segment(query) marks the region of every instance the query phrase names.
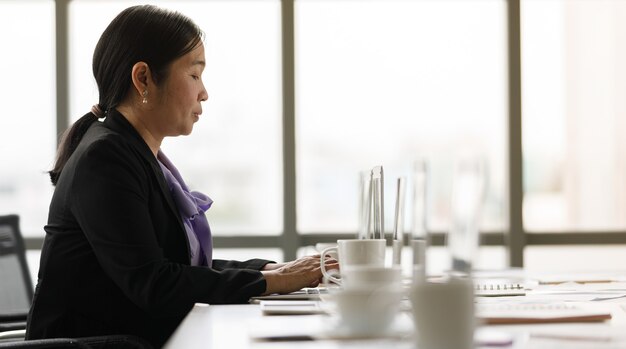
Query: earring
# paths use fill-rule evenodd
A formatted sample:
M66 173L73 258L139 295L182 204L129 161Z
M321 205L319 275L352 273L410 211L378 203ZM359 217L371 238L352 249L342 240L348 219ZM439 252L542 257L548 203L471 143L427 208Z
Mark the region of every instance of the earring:
M147 104L147 95L148 91L146 90L145 89L142 93L143 98L142 101L143 104Z

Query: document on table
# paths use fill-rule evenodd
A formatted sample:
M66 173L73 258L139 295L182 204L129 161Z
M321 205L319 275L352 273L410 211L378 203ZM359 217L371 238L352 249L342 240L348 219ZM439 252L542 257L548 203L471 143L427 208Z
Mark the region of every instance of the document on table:
M542 273L538 274L535 274L532 278L537 280L539 285L553 285L565 283L590 284L621 282L626 280L625 276L615 273L561 273L555 274Z
M288 300L263 300L259 302L261 310L264 315L300 315L323 314L327 312L326 310L319 301L310 301Z
M584 308L574 305L563 303L526 303L522 304L488 303L480 303L476 305L476 313L478 318L485 324L519 324L542 323L584 322L599 322L612 319L611 312L599 309Z
M563 347L573 347L572 343L578 348L582 347L587 348L599 349L608 348L612 349L617 348L624 348L626 344L626 334L621 327L615 327L611 326L603 327L594 326L597 324L571 324L566 327L535 327L528 335L533 341L537 339L549 341L554 344L557 341L562 341L570 345Z
M328 294L328 289L325 287L312 287L310 288L306 288L286 294L274 294L263 296L256 296L250 298L249 303L258 304L262 301L267 300L291 300L295 301L314 300L319 300L321 295Z
M571 282L554 285L547 285L539 286L526 294L533 299L540 299L544 301L552 300L553 301L601 301L626 297L626 283L590 283L582 284Z

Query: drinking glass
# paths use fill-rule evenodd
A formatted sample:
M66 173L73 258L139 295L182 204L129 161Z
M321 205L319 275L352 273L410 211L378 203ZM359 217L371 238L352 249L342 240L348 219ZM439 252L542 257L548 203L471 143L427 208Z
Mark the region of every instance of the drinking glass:
M448 237L448 243L452 261L452 270L462 274L470 274L473 262L479 246L479 226L482 206L484 198L485 182L485 169L484 160L480 157L463 157L457 163L453 178L453 192L451 204L451 225Z

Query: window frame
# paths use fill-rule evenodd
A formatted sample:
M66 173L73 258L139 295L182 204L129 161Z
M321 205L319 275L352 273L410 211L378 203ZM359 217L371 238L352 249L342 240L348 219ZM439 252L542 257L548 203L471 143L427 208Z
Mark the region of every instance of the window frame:
M508 266L513 267L524 267L524 247L534 245L615 245L626 244L626 231L610 231L576 232L572 231L550 232L534 232L530 234L524 230L522 211L523 193L521 65L521 43L520 0L501 0L507 3L508 49L508 77L509 81L508 102L509 109L508 122L508 231L485 232L481 234L481 244L485 246L504 246L508 252ZM343 238L353 238L354 234L340 233L313 233L301 234L297 231L296 210L297 199L296 186L295 115L295 77L294 0L281 0L282 69L283 111L282 119L283 193L283 230L280 235L268 236L251 235L221 236L214 236L214 245L223 248L282 248L284 260L291 260L297 257L297 248L313 245L318 242L331 242ZM70 0L55 0L56 38L56 121L57 141L69 124L69 74L68 9ZM26 249L39 250L43 244L43 237L25 238ZM445 244L445 232L432 232L432 245L441 246Z

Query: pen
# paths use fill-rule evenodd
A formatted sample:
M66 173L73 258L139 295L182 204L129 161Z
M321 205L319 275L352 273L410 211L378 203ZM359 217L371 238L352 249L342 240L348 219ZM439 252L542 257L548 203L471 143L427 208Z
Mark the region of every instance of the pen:
M401 257L403 244L404 224L404 213L405 191L405 178L400 176L397 180L396 202L395 211L394 227L392 243L392 253L393 251L392 264L395 265L401 265Z

